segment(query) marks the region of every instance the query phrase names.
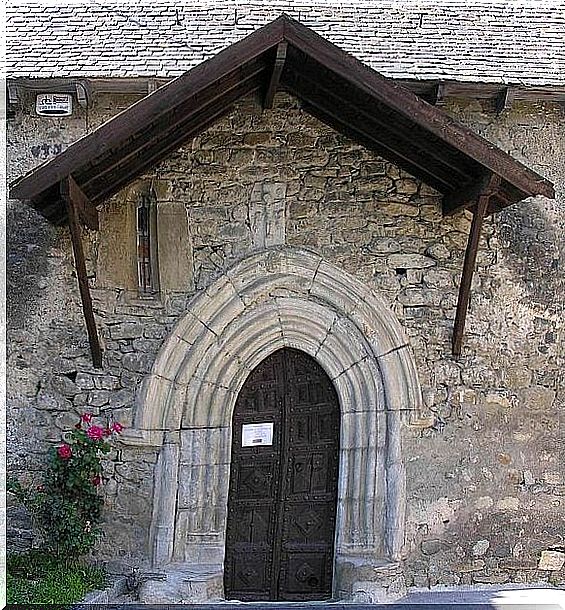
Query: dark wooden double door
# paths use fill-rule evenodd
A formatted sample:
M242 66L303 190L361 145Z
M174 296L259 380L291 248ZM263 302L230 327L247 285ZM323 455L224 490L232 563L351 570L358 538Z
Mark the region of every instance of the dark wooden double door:
M339 406L336 393L330 379L314 360L298 350L284 349L273 353L251 373L238 396L233 417L232 457L228 507L224 577L226 598L244 600L321 600L332 598L332 581L339 453Z

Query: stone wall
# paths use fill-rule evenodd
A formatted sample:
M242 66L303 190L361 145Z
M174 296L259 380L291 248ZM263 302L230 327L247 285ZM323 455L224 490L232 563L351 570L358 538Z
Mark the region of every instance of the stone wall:
M9 339L8 362L8 450L11 469L32 479L47 445L73 424L77 413L87 409L132 425L135 397L162 344L196 292L206 287L241 258L268 245L307 247L362 281L388 303L409 335L423 390L425 411L403 428L403 453L407 471L407 534L404 552L409 584L423 585L563 579L563 572L537 571L541 551L563 546L563 447L559 434L565 403L560 373L563 368L563 256L565 160L563 109L555 105L519 106L499 117L476 103L453 102L447 110L556 183L557 200L525 202L488 219L481 242L462 358L457 362L450 357L450 340L470 214L442 218L438 193L302 112L295 100L279 94L275 110L262 112L256 99L242 100L236 110L117 196L101 211L101 232L86 234L94 302L105 351L104 370L92 370L66 230L51 228L32 211L12 201L8 218ZM107 536L100 552L134 561L145 555L152 508L154 449L119 446L109 464ZM28 107L9 124L9 170L12 177L37 164L130 103L131 99L100 97L95 108L70 119L38 119ZM135 284L135 251L131 220L138 191L148 185L155 190L161 226L158 257L164 274L160 298L140 299Z

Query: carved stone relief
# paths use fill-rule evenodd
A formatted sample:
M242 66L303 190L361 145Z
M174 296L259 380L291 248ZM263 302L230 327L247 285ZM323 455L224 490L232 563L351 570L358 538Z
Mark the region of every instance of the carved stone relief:
M255 184L252 190L249 206L249 223L252 235L254 249L261 249L271 246L285 244L285 221L286 183L278 182L261 182Z

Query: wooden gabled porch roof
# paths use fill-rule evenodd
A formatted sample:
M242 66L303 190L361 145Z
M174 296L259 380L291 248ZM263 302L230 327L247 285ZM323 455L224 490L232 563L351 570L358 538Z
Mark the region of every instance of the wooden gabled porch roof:
M474 222L465 263L454 338L454 353L458 355L469 296L470 281L483 217L531 196L539 195L554 198L554 189L550 182L448 115L442 110L429 104L407 89L379 74L302 24L283 15L149 95L76 142L59 155L11 184L11 196L29 203L54 224L63 224L75 217L91 228L97 228L97 206L233 109L237 100L253 92L262 92L264 108L271 108L276 90L283 89L300 98L306 111L437 189L443 196L443 213L450 214L465 208L474 209ZM76 255L79 245L76 228L72 232Z
M488 214L533 195L555 196L551 183L449 116L444 111L425 102L412 92L379 74L300 23L283 15L135 104L71 146L55 158L35 169L12 185L11 196L27 201L54 224L65 223L67 214L61 195L60 180L71 174L88 199L95 205L102 203L142 173L229 112L238 99L255 91L264 91L265 107L271 107L276 88L287 90L302 100L305 110L426 182L444 195L443 204L445 214L474 205L478 186L493 173L501 177L500 184L490 199Z

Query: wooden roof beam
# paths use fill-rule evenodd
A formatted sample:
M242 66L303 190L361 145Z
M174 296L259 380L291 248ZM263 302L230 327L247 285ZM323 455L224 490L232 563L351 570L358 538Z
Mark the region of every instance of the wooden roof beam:
M99 155L104 152L120 146L123 141L146 127L148 119L171 111L185 100L189 91L194 95L209 85L212 60L215 79L219 79L277 45L284 37L284 32L289 20L282 16L221 51L213 58L203 62L136 103L113 119L103 124L87 136L79 139L58 156L56 165L50 162L36 168L15 181L10 186L11 197L23 200L32 199L48 188L81 168L93 154Z
M323 80L323 84L317 81L303 63L299 73L295 71L285 75L284 83L289 85L295 90L298 97L308 96L314 94L328 102L333 101L334 107L345 108L351 108L352 114L363 119L363 126L373 134L380 134L379 142L386 138L396 140L399 146L405 151L407 146L411 147L414 152L414 157L424 156L430 166L430 174L439 165L446 174L445 183L447 183L447 173L451 182L471 180L472 171L465 171L455 162L446 155L439 154L431 144L432 135L427 142L420 141L417 137L417 131L403 126L394 116L388 116L383 109L374 105L371 111L367 110L367 105L343 95L345 90L343 83Z
M145 95L173 80L171 76L163 77L90 77L32 78L16 77L7 79L7 86L13 89L13 95L20 96L23 91L43 91L47 85L60 91L74 93L77 82L84 82L89 88L93 95L104 94ZM429 80L394 78L389 78L430 103L438 84L448 85L448 95L461 98L487 100L494 100L500 92L500 85L475 81L455 81L449 80L439 83ZM565 102L565 86L543 85L537 87L521 86L515 84L511 87L516 92L515 100L531 102L547 101L552 102Z
M273 109L274 98L279 85L282 72L286 59L288 45L286 41L282 41L277 46L276 55L268 87L264 98L263 105L263 109Z
M289 20L285 25L285 37L291 45L295 45L305 53L326 66L330 70L382 103L396 110L407 117L419 126L439 137L449 145L461 150L469 157L494 172L503 177L524 192L524 198L530 195L543 195L549 198L555 198L555 191L551 183L479 135L463 127L454 119L442 113L410 91L389 80L305 26L293 20Z
M178 133L177 137L170 140L164 148L154 151L150 151L148 156L139 159L137 163L133 163L119 168L119 178L115 181L109 180L106 188L96 196L101 201L107 199L136 179L139 173L150 169L162 156L173 152L181 146L187 141L195 137L199 133L210 126L225 114L225 110L230 111L234 108L232 103L215 114L210 116L203 122L199 128L187 132L181 131Z
M194 111L203 106L202 99L214 88L251 62L264 60L265 70L271 73L279 44L288 43L288 55L278 78L283 88L291 70L301 72L304 62L290 60L295 51L308 58L315 69L323 67L323 76L314 71L314 80L323 83L345 83L346 94L339 97L354 100L354 109L321 99L322 109L333 114L341 126L352 125L360 141L370 141L370 147L381 155L385 147L389 159L442 192L452 196L460 184L469 184L483 171L490 171L504 177L504 196L512 203L533 195L555 196L552 184L458 122L396 83L387 79L303 25L285 16L277 19L157 90L73 144L55 158L31 171L11 185L11 196L32 203L42 214L52 201L60 201L59 182L72 174L95 204L108 192L115 192L124 182L121 175L114 169L120 158L127 157L149 131L152 142L142 154L142 160L125 159L124 167L142 172L149 157L155 162L162 160L169 150L169 131L165 138L158 126L161 120L178 120L191 111L185 104L194 102ZM363 118L353 115L359 108L371 114L374 107L381 127L379 131L375 120L368 131ZM87 188L83 184L110 166L115 167L93 186ZM61 203L59 212L46 216L52 222L66 217L65 206ZM264 90L267 78L262 73L259 86ZM310 87L296 87L299 98L303 88L308 95ZM203 124L207 124L210 113L202 113ZM412 138L405 136L413 129ZM110 186L108 179L116 180Z
M371 138L358 128L344 122L335 114L329 112L310 101L305 100L304 105L304 110L317 118L337 131L343 134L384 158L388 160L440 191L446 186L441 182L437 178L428 174L423 176L423 172L390 148Z
M50 188L43 192L42 196L28 202L33 208L50 220L54 225L58 226L66 223L67 219L67 211L60 190L60 183L57 183Z
M359 116L358 109L344 106L338 111L334 108L329 108L327 104L327 97L322 94L318 94L313 91L295 90L287 85L288 89L296 95L304 100L309 107L317 109L317 118L344 134L384 157L441 192L444 192L452 187L447 170L437 171L431 162L412 158L398 142L396 146L387 143L369 133L358 124Z
M178 136L180 131L196 117L204 117L206 112L210 111L217 115L217 108L222 106L224 100L232 97L235 91L237 96L244 95L248 86L249 92L256 87L256 80L264 70L264 64L249 64L237 75L232 75L221 90L211 89L203 93L198 100L198 104L191 98L188 103L182 105L172 113L160 117L144 132L139 136L133 139L120 149L120 155L118 161L111 162L111 157L105 160L105 166L93 168L92 176L82 181L82 187L89 191L92 184L100 181L102 177L107 175L136 156L140 156L149 148L155 145L156 139L165 139L167 135L172 133ZM100 201L100 196L95 198Z
M224 105L215 112L206 116L201 123L194 121L191 127L186 131L178 129L174 137L166 140L163 146L157 149L148 151L148 156L139 158L137 163L128 165L120 168L118 179L114 181L110 180L108 187L97 195L97 200L103 201L117 192L135 179L140 173L149 169L163 157L177 149L185 142L195 137L233 109L235 99L226 101ZM247 92L250 94L256 92L261 88L261 84L256 84Z
M484 219L489 206L490 200L500 185L500 177L496 175L491 175L479 195L473 212L473 219L466 249L463 270L460 285L452 342L452 353L455 359L459 359L461 352L467 313L469 305L471 288L480 238Z
M81 212L84 208L87 199L78 186L71 175L70 175L60 181L60 192L66 205L76 270L83 311L85 319L94 368L102 368L102 352L95 321L86 268L85 258L81 238L81 221L83 220Z

